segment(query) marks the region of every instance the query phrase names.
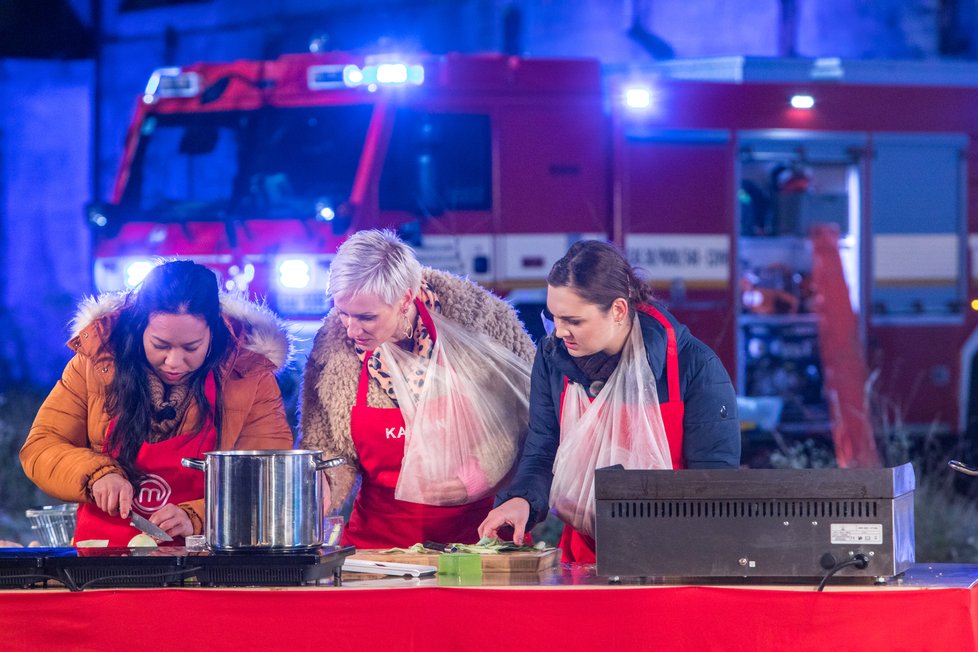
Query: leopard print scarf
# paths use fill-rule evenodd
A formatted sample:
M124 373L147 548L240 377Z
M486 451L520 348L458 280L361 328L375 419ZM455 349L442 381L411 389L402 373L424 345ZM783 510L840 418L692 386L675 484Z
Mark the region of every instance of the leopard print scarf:
M392 380L379 349L373 352L367 366L369 376L376 381L396 406L398 405ZM432 354L434 341L420 317L416 315L412 338L412 352L419 356L430 358ZM429 311L441 313L442 309L439 297L423 279L417 297ZM420 395L423 380L419 379L411 386L416 398ZM358 358L362 364L367 352L359 347L354 346Z

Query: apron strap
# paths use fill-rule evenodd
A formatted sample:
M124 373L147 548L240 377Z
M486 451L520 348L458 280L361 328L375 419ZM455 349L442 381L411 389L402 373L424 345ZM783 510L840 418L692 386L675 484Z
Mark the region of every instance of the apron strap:
M209 374L205 380L204 389L205 395L211 406L212 410L217 411L217 403L216 372ZM221 450L222 442L220 441L221 433L216 433L213 450ZM213 427L215 421L213 414L207 418L203 428ZM203 445L203 439L200 444Z
M419 316L422 322L427 329L434 343L437 339L437 335L434 323L428 310L424 303L415 296L414 303L418 311Z
M369 383L368 369L367 365L374 351L366 351L362 365L361 372L358 384L356 403L356 407L362 407L366 405L366 400Z
M367 394L369 386L369 374L367 365L373 354L373 350L365 352L358 384L356 406L361 407L366 406ZM425 305L416 297L414 300L419 316L434 342L437 338L434 323Z
M558 419L558 425L562 419L562 415L564 407L564 402L569 381L568 377L565 375L563 378L563 384L561 392L559 404Z
M636 309L657 320L666 330L667 340L667 350L666 355L667 377L669 396L669 402L680 402L682 398L679 378L678 349L676 336L674 328L664 314L649 304L637 304Z

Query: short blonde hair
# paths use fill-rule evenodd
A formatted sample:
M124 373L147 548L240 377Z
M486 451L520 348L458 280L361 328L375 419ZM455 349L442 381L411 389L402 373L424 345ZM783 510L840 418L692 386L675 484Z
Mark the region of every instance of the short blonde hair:
M413 250L398 238L394 232L389 230L365 230L354 233L340 247L330 266L330 273L327 292L332 297L349 297L366 294L376 295L389 305L393 305L408 289L415 293L420 287L422 274L420 265Z

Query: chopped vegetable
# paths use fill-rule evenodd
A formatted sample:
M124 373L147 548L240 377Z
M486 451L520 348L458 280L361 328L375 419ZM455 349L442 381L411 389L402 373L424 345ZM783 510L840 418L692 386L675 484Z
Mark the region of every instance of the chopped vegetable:
M128 547L157 547L156 541L148 535L144 533L141 533L134 536L128 543Z
M376 551L383 554L406 553L428 553L435 552L424 548L422 543L417 543L408 548L393 548Z
M455 543L450 545L455 547L458 553L478 554L487 555L498 554L506 552L538 552L552 549L547 547L545 542L541 541L533 546L517 546L511 542L506 542L493 538L485 537L475 544L467 544ZM436 551L424 547L420 542L407 548L393 548L376 551L385 554L405 553L410 554L434 554Z
M80 548L101 548L108 547L109 540L105 539L91 539L89 540L84 540L75 542L75 547Z

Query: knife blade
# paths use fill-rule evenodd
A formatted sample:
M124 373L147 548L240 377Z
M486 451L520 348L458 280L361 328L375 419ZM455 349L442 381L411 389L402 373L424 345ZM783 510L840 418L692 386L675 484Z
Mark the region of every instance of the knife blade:
M167 542L174 540L164 530L147 519L134 512L130 512L130 521L131 525L146 534L156 539Z

